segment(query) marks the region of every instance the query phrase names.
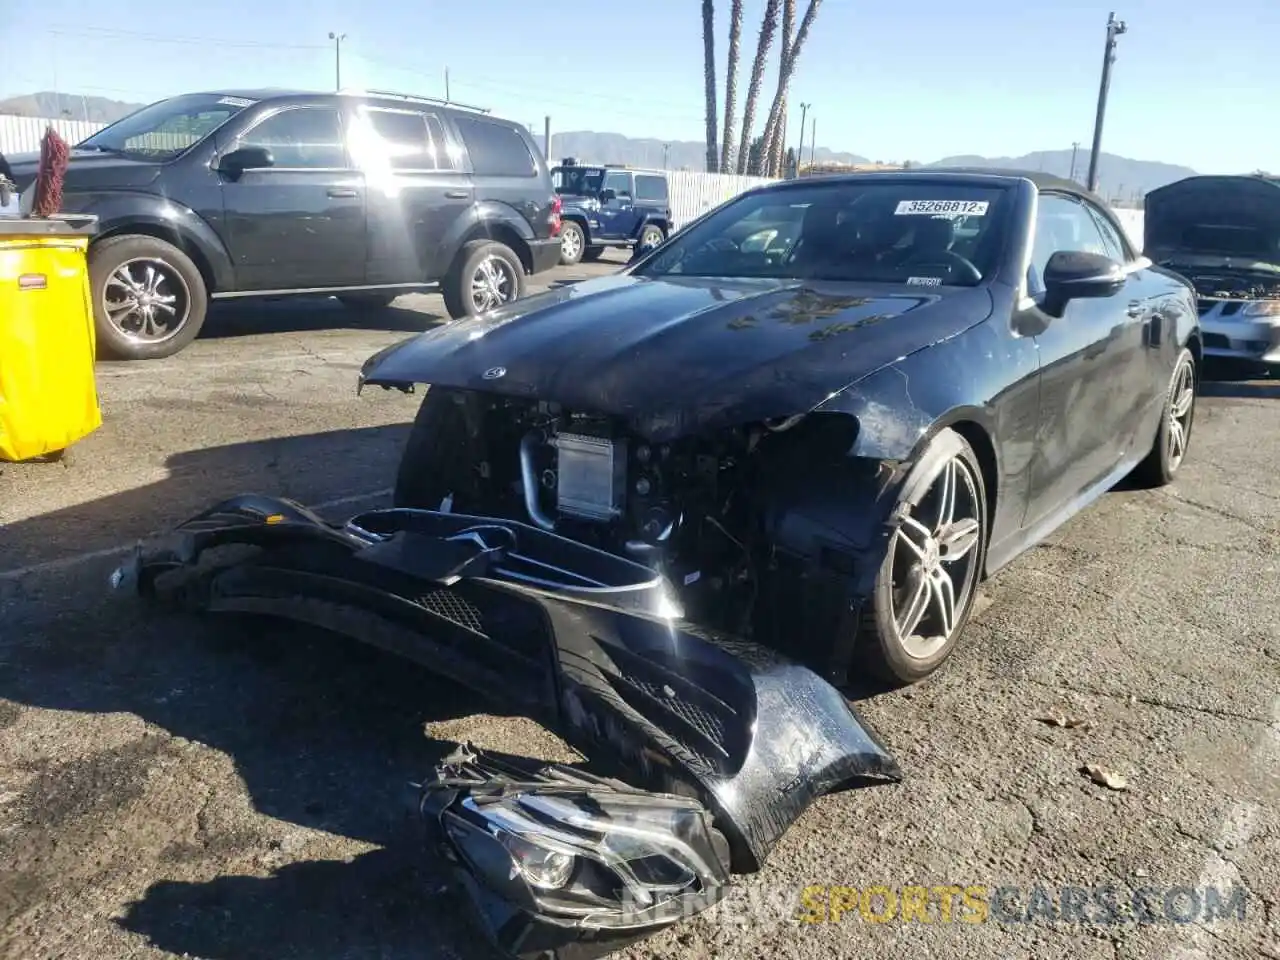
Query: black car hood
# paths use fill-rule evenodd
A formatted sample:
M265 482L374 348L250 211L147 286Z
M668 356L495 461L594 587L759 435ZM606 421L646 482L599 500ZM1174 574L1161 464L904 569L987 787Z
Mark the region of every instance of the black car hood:
M160 165L152 161L134 159L100 151L73 149L70 155L63 191L73 192L84 190L119 189L135 189L147 186L154 181L160 171ZM16 185L23 191L35 180L40 153L9 154L8 159L14 173Z
M1144 222L1144 252L1155 261L1168 265L1245 267L1250 264L1280 266L1280 180L1258 176L1198 176L1187 178L1152 191L1146 195Z
M625 417L637 433L656 442L713 428L808 412L843 388L906 355L957 334L988 317L993 306L988 290L765 280L681 278L650 279L620 274L557 289L520 301L482 317L450 323L381 351L364 364L361 385L403 386L422 383L558 402L572 410Z

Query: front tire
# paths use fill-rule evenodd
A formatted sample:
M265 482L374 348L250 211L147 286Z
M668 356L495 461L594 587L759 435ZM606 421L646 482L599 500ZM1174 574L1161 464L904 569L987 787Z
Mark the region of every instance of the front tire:
M474 507L478 498L478 478L470 474L472 444L462 406L463 394L446 388L428 388L414 421L398 468L393 497L394 506L439 511L447 500L453 513Z
M467 243L459 252L442 286L442 293L447 311L453 320L477 316L523 297L526 289L526 277L523 265L515 252L510 247L496 241L482 239Z
M1194 356L1189 349L1183 348L1178 357L1168 385L1159 425L1150 451L1134 470L1131 477L1138 486L1153 488L1164 486L1172 482L1187 453L1194 419L1198 373Z
M603 246L590 246L585 249L582 256L582 260L586 262L596 262L602 258L606 248Z
M955 430L945 429L935 436L900 490L891 515L898 519L876 579L872 600L863 620L864 651L875 674L895 685L913 684L931 675L949 658L968 622L984 567L989 527L986 492L981 465L971 445Z
M175 245L148 235L127 234L104 238L89 249L89 275L99 355L122 360L159 359L177 354L196 338L205 320L209 297L204 279L190 257Z

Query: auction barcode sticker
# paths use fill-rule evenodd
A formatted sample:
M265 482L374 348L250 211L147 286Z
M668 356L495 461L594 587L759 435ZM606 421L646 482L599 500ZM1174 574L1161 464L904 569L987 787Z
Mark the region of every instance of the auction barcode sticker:
M988 201L925 200L903 200L898 203L894 215L962 215L985 216L990 205Z

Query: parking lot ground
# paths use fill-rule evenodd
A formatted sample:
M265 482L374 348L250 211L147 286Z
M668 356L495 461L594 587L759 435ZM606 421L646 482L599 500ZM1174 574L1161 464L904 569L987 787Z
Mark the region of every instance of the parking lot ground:
M457 741L569 760L565 746L531 723L483 706L411 665L312 631L249 620L211 622L150 612L106 592L105 579L132 540L163 530L220 497L249 490L288 495L337 514L383 503L417 398L376 390L354 397L355 370L375 350L435 321L438 298L411 295L385 314L356 316L327 301L216 308L204 338L166 362L101 367L105 425L56 464L0 465L0 957L20 958L487 958L448 877L419 844L407 786ZM1116 490L985 586L980 610L952 664L918 688L861 698L859 708L904 765L905 782L823 798L784 838L763 873L745 878L720 908L628 950L625 957L927 957L1163 960L1280 956L1280 490L1280 381L1207 383L1182 477L1166 491ZM931 892L929 912L905 919L897 893L906 887L987 887L987 921ZM1120 922L1105 923L1096 903L1063 917L1063 888L1114 887ZM1204 922L1205 891L1243 891L1243 914ZM800 922L802 887L812 901L847 907L840 921ZM1080 771L1088 764L1126 779L1126 790L1107 789ZM608 271L617 263L556 272L553 283Z

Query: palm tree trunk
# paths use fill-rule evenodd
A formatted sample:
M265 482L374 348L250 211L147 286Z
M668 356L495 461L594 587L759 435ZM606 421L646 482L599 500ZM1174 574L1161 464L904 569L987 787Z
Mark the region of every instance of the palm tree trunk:
M794 32L797 0L784 0L783 5L780 45L778 84L765 125L764 135L762 175L771 177L775 175L774 170L775 149L785 84Z
M821 0L809 0L809 4L793 39L789 40L782 59L777 90L766 129L766 151L771 163L771 170L777 171L781 164L781 159L785 154L785 131L779 128L785 123L783 119L789 86L805 42L809 34ZM788 4L794 4L794 0L787 0Z
M756 172L749 163L751 156L751 144L757 104L768 54L778 27L778 16L782 0L767 0L744 108L742 131L738 149L738 174Z
M718 173L719 166L717 102L717 90L715 58L714 25L714 0L702 0L702 14L704 41L704 59L706 118L706 170L710 173Z
M743 0L732 0L730 19L730 25L724 107L724 122L722 144L721 173L732 173L735 168L734 146L735 138L734 124L736 111L737 77L740 54L740 43L743 13Z

